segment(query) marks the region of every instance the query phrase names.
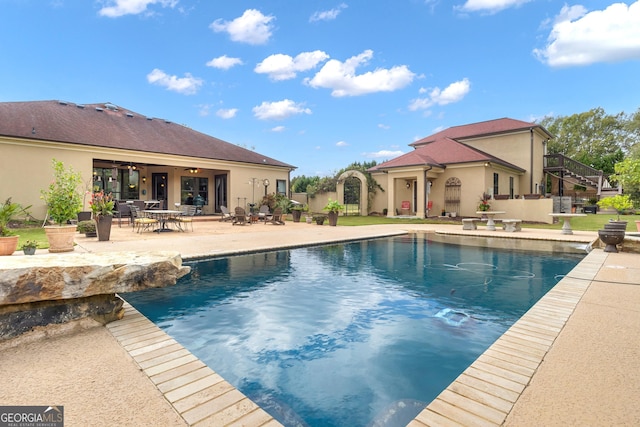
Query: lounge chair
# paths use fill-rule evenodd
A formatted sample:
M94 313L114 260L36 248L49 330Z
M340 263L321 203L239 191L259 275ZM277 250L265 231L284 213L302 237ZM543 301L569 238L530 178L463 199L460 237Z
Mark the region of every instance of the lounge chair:
M270 223L278 225L285 225L285 223L283 217L283 211L281 207L279 207L275 209L272 215L266 221L265 219L265 224Z
M251 223L250 219L247 215L245 209L241 207L236 207L235 209L235 213L232 225L250 225Z
M271 215L270 211L269 210L269 206L267 205L261 205L258 214L258 219L264 221L266 221Z
M234 214L231 214L226 206L221 205L220 207L221 213L222 211L222 216L220 220L221 221L226 221L233 220L234 218Z

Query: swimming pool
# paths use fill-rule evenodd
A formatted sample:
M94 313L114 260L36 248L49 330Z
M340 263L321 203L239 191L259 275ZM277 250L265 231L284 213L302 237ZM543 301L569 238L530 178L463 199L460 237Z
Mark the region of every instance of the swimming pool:
M434 243L426 235L411 235L343 244L237 256L192 263L192 273L173 287L126 294L124 298L284 425L362 426L388 419L387 425L405 425L583 257L578 254L529 253ZM405 409L390 417L390 408Z

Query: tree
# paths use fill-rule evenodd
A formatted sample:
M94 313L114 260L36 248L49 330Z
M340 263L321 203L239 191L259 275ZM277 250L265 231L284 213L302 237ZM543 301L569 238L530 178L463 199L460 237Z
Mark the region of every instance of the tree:
M602 170L608 175L614 172L614 165L623 159L625 150L637 143L639 134L635 137L631 131L633 126L629 124L630 119L622 113L615 115L609 115L601 108L596 108L587 112L575 114L570 116L546 117L540 121L541 125L557 137L550 141L548 147L549 154L561 153L568 157L597 169Z
M292 192L302 193L307 192L308 186L313 185L317 185L320 179L318 176L311 177L307 177L304 175L292 178L291 187Z

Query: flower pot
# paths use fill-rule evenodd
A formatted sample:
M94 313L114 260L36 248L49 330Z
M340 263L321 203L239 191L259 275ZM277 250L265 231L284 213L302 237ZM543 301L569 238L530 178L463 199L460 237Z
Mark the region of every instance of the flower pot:
M603 230L598 230L598 234L600 239L605 245L604 252L618 253L617 245L623 242L625 235L625 231L618 229L608 229Z
M640 233L640 221L635 221L637 229L637 231L639 231Z
M96 227L96 231L98 235L98 241L109 241L112 222L113 217L109 215L99 215L96 221L97 222Z
M74 237L77 226L75 225L66 225L60 226L57 225L53 226L44 226L49 243L49 252L54 253L69 252L74 250Z
M294 209L294 210L290 211L292 212L293 222L300 222L302 212L303 211Z
M312 222L312 217L308 216L306 218L306 222L309 224L313 223Z
M23 249L23 253L26 255L35 255L36 249L35 247L26 247L24 248Z
M0 237L0 256L4 256L11 255L16 251L18 243L18 236L8 236L4 237Z
M611 221L609 222L604 224L604 229L607 230L621 230L625 231L626 230L627 222L625 221Z
M92 216L92 212L90 211L82 211L77 214L77 221L79 222L84 221L91 220Z

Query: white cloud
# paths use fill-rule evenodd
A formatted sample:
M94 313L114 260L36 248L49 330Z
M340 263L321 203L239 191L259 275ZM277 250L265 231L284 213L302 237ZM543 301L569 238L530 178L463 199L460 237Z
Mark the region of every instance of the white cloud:
M484 12L493 14L506 9L520 6L531 1L532 0L467 0L463 6L456 6L455 9L466 12Z
M192 76L190 73L185 73L185 77L179 79L176 75L171 76L159 69L155 69L147 75L147 80L149 83L158 85L164 87L169 90L177 92L182 94L189 95L195 94L203 84L203 80Z
M240 58L233 58L226 55L219 56L221 57L214 58L206 63L206 66L221 69L227 70L237 65L242 65L243 63Z
M389 125L382 124L378 124L377 127L381 129L387 130L391 128L390 127Z
M158 4L163 7L175 7L179 0L110 0L106 2L107 6L102 7L99 11L99 15L113 18L131 14L139 14L147 11L148 5Z
M316 67L320 63L329 58L329 55L322 51L317 50L312 52L303 52L299 54L294 58L288 55L282 54L273 54L266 58L255 67L254 72L262 74L268 74L269 78L276 81L286 80L296 78L297 72L306 71Z
M253 9L247 9L242 16L230 21L225 21L218 19L209 25L214 32L227 32L232 41L246 43L254 45L258 45L267 43L272 34L273 27L271 21L275 19L273 16L265 16L260 11Z
M397 157L404 154L404 152L399 150L397 151L385 150L381 150L377 152L373 152L363 153L363 156L369 158L378 158L389 159Z
M349 145L349 144L344 141L340 141L336 143L336 146L339 147L345 147Z
M273 102L264 102L260 105L253 108L252 110L256 118L263 120L282 120L297 114L311 114L311 110L303 107L303 104L292 101L286 98L285 100Z
M271 129L272 132L282 132L286 130L285 126L276 126Z
M326 11L322 11L316 12L309 18L309 22L324 21L328 21L336 19L342 10L348 7L346 4L342 3L338 7Z
M457 102L464 98L470 91L470 81L465 77L464 79L450 84L450 85L443 90L436 87L430 91L427 98L418 98L411 101L408 108L412 111L429 108L434 105L445 105ZM426 92L421 89L420 93Z
M554 67L586 65L599 62L613 62L634 59L640 59L640 0L630 5L623 3L616 3L609 6L605 9L589 12L582 6L564 6L556 18L545 48L533 50L534 55L542 62Z
M239 110L235 108L230 108L232 109L220 109L216 111L216 116L217 116L223 119L229 119L234 118Z
M373 71L357 75L356 68L362 65L366 65L373 56L373 51L367 50L359 55L347 59L344 63L334 59L328 61L312 79L305 79L305 83L314 88L321 87L331 89L333 97L355 96L378 92L391 92L403 88L412 82L415 74L410 71L407 66L396 66L389 69L377 69Z

